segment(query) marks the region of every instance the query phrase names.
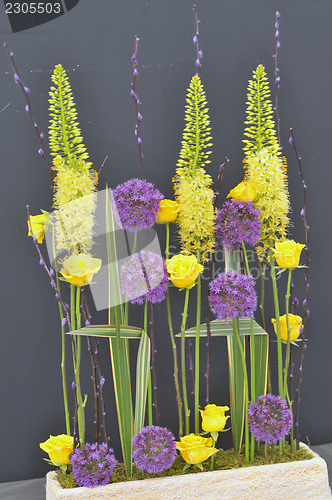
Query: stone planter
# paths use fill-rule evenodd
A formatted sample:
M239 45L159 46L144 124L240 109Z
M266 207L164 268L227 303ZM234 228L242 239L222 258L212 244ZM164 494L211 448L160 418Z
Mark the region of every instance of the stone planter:
M277 500L299 499L314 500L332 499L332 495L329 485L327 467L325 461L304 445L300 445L312 453L313 458L308 460L269 465L247 467L235 469L182 475L111 484L91 489L86 488L64 489L58 483L55 472L49 472L46 477L46 500L104 500L108 499L149 500L161 499L174 500L196 499L205 500L266 499Z

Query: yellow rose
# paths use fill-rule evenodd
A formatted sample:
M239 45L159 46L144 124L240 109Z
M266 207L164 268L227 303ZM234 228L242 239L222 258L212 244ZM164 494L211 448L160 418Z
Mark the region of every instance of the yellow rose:
M184 288L193 286L197 278L198 274L202 272L204 268L201 264L198 263L196 257L193 255L188 256L186 255L179 254L174 256L166 261L167 270L170 275L170 279L175 286L179 288Z
M299 336L301 327L303 328L302 319L301 317L297 315L289 314L290 337L290 341L296 340ZM280 317L279 325L280 323L280 333L282 341L287 341L287 327L286 314ZM276 319L272 318L271 321L274 327L275 332L277 335L276 324Z
M57 436L52 436L47 440L39 445L42 450L48 453L50 459L54 465L66 465L70 463L69 454L73 453L74 443L74 437L62 434Z
M217 406L214 404L206 405L204 411L200 410L202 418L202 429L206 432L218 432L224 429L227 420L229 416L225 417L225 411L229 410L229 406Z
M236 187L231 190L227 196L227 198L231 197L235 200L245 202L252 202L256 197L256 193L257 195L255 188L246 181L243 181L236 186Z
M157 214L157 223L167 223L174 222L177 218L178 213L180 208L179 204L175 201L167 199L163 199L160 203L160 208L158 213Z
M30 219L28 219L28 236L36 236L37 240L37 241L40 245L43 242L44 238L45 228L46 214L43 213L35 216L30 216Z
M62 268L61 273L64 278L70 283L77 286L84 286L90 283L94 274L100 270L102 262L101 259L94 258L90 255L81 253L79 254L75 254L69 257L66 257L62 263Z
M297 267L299 263L300 256L302 249L306 246L303 244L297 243L293 240L286 240L282 242L275 242L274 256L276 259L278 266L282 268L288 268L293 269Z
M177 449L179 450L184 460L189 464L197 464L202 462L206 460L214 454L217 453L218 449L212 447L213 443L212 438L204 438L191 433L191 434L184 436L180 438L180 442L176 442Z

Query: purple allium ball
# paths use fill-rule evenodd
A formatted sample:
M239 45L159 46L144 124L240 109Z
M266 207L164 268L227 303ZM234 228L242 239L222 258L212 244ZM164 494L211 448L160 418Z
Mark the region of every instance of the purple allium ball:
M133 255L130 260L126 261L121 267L120 272L120 277L122 293L130 300L132 304L142 304L147 301L153 303L161 303L165 298L169 280L165 260L159 255L150 251L142 251Z
M282 440L290 431L293 421L293 417L292 413L288 407L287 402L280 397L270 394L259 396L256 402L249 405L248 412L248 422L251 433L252 433L257 441L262 441L268 444L275 444Z
M146 426L133 438L133 452L132 457L135 464L140 469L149 473L159 473L170 468L174 461L176 456L176 445L174 436L168 429L156 426Z
M216 235L227 249L234 250L241 247L241 240L253 246L254 246L260 237L261 227L260 217L258 211L254 208L253 204L235 200L226 202L221 209L217 212L216 223Z
M106 443L98 444L93 444L85 443L84 454L83 454L80 448L76 448L73 453L69 456L72 466L72 471L74 479L79 486L90 487L90 488L110 483L113 475L113 471L117 463L113 453L113 449L109 448Z
M154 186L153 184L141 179L132 179L116 187L113 191L114 198L121 223L124 229L135 233L138 229L147 229L152 227L156 221L156 215L160 207L160 201L165 197Z
M210 307L213 313L216 314L218 320L222 319L229 321L237 317L244 318L248 318L252 316L256 308L257 302L257 297L254 289L255 283L252 276L247 276L233 271L228 273L220 273L218 277L209 284L210 293L208 298Z

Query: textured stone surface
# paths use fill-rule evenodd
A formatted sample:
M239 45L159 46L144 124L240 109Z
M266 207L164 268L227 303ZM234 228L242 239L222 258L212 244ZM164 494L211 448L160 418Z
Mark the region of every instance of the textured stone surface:
M67 490L62 489L55 477L55 472L47 473L46 500L104 500L113 498L117 499L144 500L165 499L176 500L193 499L208 500L265 499L275 500L298 499L315 500L332 499L331 491L329 486L327 469L325 461L320 457L312 452L314 458L310 460L279 464L250 467L221 471L209 472L136 481L117 483L92 489L82 488Z

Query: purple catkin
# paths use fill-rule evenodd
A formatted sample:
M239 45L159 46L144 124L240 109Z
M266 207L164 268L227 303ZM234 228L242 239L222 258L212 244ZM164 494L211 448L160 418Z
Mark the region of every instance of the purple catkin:
M151 474L163 472L171 467L176 457L176 445L174 436L168 429L156 426L146 426L132 439L133 451L132 457L135 464L138 468Z
M25 110L28 114L30 111L30 109L28 105L25 106Z
M305 215L305 209L303 208L300 213L300 214L303 218Z
M60 301L60 297L58 293L56 291L55 295L55 299L58 301Z
M148 229L152 227L156 221L156 215L160 207L160 201L165 197L152 184L143 179L132 179L116 187L113 191L114 200L123 229L128 231L135 232L141 229Z
M85 325L88 326L90 325L90 321L88 319L85 321Z
M275 34L275 37L277 41L279 38L279 31L277 30Z
M196 34L193 38L193 43L196 44L198 43L198 38Z
M100 382L100 387L104 387L103 386L105 382L105 378L103 377L101 377Z
M278 85L280 84L280 77L278 76L275 81L275 84Z
M16 83L20 82L20 80L19 76L15 73L14 78L15 82L18 82Z
M28 87L24 86L24 91L26 95L29 95L30 93L30 89Z
M276 45L278 50L279 49L280 49L281 46L279 40Z
M38 151L38 154L43 157L44 156L44 152L43 149L40 148Z
M143 145L142 144L142 141L140 137L138 137L137 141L139 146Z
M133 74L134 77L136 78L138 76L138 72L136 68L135 67Z
M36 235L33 235L33 240L36 245L38 243L38 239L37 239Z
M276 13L276 19L280 19L280 14L277 10Z
M79 486L92 488L98 486L105 485L110 483L113 475L113 471L117 463L113 453L113 449L108 447L107 443L95 444L85 443L84 454L83 454L80 448L76 448L73 453L69 455L72 467L73 476L76 482Z
M295 297L292 304L293 304L294 308L298 307L299 303L299 301L297 297Z
M142 116L138 111L137 115L137 119L140 123L142 120Z
M50 268L50 276L53 277L55 276L55 272L54 272L53 268Z
M75 390L76 388L76 384L74 380L72 383L72 390Z
M228 322L236 317L243 318L250 318L253 314L257 305L257 297L254 289L255 283L253 277L240 274L235 271L227 273L221 273L217 278L210 282L209 286L210 292L208 297L210 308L217 317L218 320L224 319Z
M121 288L123 295L128 297L131 303L141 305L147 301L154 304L162 302L165 299L169 280L165 260L159 255L153 252L147 251L143 251L132 256L130 260L126 261L122 266L120 270L120 276Z
M39 264L42 266L45 266L45 262L44 262L43 258L40 258Z
M63 318L62 323L62 327L64 327L65 326L67 322L67 318Z
M248 423L251 432L257 441L262 441L270 445L280 442L289 432L293 422L293 417L292 413L288 407L287 402L280 397L271 394L267 394L258 397L256 402L250 404L248 410Z
M294 141L292 136L290 136L289 138L289 142L292 146L294 143Z
M234 200L225 203L221 209L217 213L215 231L217 237L226 248L230 250L234 250L241 247L241 241L249 244L253 246L255 245L260 236L261 228L259 213L254 207L252 203L248 203Z
M40 139L43 140L44 140L44 135L42 131L40 134Z

